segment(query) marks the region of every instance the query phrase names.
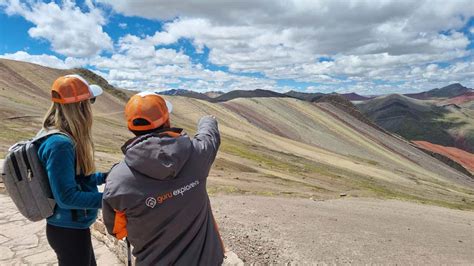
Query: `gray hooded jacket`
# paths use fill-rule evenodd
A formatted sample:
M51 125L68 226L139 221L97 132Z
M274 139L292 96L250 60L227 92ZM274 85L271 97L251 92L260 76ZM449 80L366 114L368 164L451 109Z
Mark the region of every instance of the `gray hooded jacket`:
M212 212L206 188L207 177L220 144L220 137L216 120L210 117L203 117L198 124L198 132L192 140L185 134L179 134L181 130L175 130L141 136L128 141L124 146L125 160L113 168L107 178L103 200L103 212L104 222L109 233L121 238L127 235L132 246L137 265L221 265L224 255L224 248Z

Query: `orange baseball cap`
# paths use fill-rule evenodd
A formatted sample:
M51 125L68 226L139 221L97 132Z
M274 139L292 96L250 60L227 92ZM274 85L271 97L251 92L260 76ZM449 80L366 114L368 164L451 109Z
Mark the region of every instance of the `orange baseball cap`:
M125 108L125 115L127 120L128 128L133 131L146 131L158 128L169 121L169 115L172 111L172 104L159 95L155 92L141 92L131 97Z
M66 104L79 102L97 97L103 93L103 91L101 87L97 85L89 85L85 79L78 75L68 75L57 78L52 86L52 101L62 104Z

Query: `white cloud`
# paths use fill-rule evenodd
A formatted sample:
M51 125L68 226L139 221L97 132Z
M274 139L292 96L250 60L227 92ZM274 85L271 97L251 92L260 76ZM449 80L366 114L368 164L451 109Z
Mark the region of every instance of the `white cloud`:
M266 89L281 90L273 80L262 78L249 77L231 74L223 71L212 71L203 67L201 64L192 63L190 58L181 51L166 48L156 49L154 45L155 40L153 36L146 36L143 38L131 35L126 35L118 41L117 46L116 53L110 57L97 57L91 60L91 65L99 69L107 70L105 77L111 81L111 83L119 87L131 89L167 89L176 87L184 89L200 91L221 90L226 91L236 89L252 90L257 88Z
M7 14L19 14L35 25L29 32L30 36L49 40L54 51L70 57L64 60L44 55L37 56L27 55L28 60L39 60L51 65L65 66L84 63L73 58L90 58L90 65L95 67L117 86L128 88L163 88L178 87L197 91L265 88L279 91L290 88L278 86L277 79L286 79L321 84L308 90L341 91L356 90L369 94L371 90L391 91L395 89L408 91L429 89L436 85L458 81L468 86L472 83L472 51L467 48L472 41L473 27L466 33L461 32L474 14L472 0L443 1L439 0L422 0L418 1L398 0L375 1L363 0L334 1L330 0L292 0L284 1L264 0L222 1L202 0L198 1L150 0L135 1L129 0L87 0L82 10L69 0L61 4L30 1L23 3L17 0L8 0ZM113 43L102 28L107 22L97 2L109 4L116 12L129 16L137 16L166 21L161 30L147 36L124 35ZM230 72L212 71L194 61L179 48L170 50L156 46L176 44L182 37L192 42L197 52L202 53L205 47L209 48L208 62L229 68ZM250 77L244 74L255 72L261 73L264 77ZM102 50L111 50L112 56L100 56ZM123 29L129 26L125 23L117 23L118 27ZM5 0L0 0L0 5L5 5Z
M247 26L216 26L207 20L199 19L184 19L174 21L165 25L165 31L176 39L182 37L191 39L196 47L200 50L204 45L210 48L209 60L214 64L228 66L232 71L253 72L262 72L268 75L276 68L283 67L287 70L303 64L317 64L318 57L323 56L336 57L343 56L379 54L387 54L396 61L400 61L408 55L414 55L414 58L430 58L434 59L447 54L452 55L447 60L455 59L465 55L464 50L470 42L462 33L453 31L447 35L443 34L433 33L422 38L416 37L411 34L401 33L397 39L395 33L391 36L385 31L375 38L381 38L386 41L358 44L358 37L337 43L330 41L326 43L320 40L341 38L341 36L315 36L315 29L276 29L254 28ZM387 41L389 37L397 40ZM351 48L349 42L354 42Z
M322 53L345 52L369 44L374 44L378 47L384 47L387 52L398 50L397 45L413 45L405 40L417 38L420 34L428 36L437 32L461 28L474 13L474 9L471 0L443 1L439 0L409 1L371 1L367 0L327 1L307 1L301 0L279 1L266 0L252 1L248 0L235 2L204 0L192 2L166 0L157 2L152 0L137 1L127 0L96 0L99 2L108 3L117 11L126 15L168 20L178 17L180 18L181 29L165 30L180 36L202 39L226 39L231 37L237 40L251 40L260 32L265 32L271 35L260 39L266 39L273 44L282 41L289 46L293 45Z
M130 77L130 72L144 72L140 74L132 75L138 77L143 76L154 70L156 67L163 66L177 66L177 67L191 64L190 58L182 52L166 48L156 49L152 41L151 37L142 38L132 35L126 35L118 40L115 52L111 57L96 57L91 62L93 65L101 69L114 70L116 74L112 77L118 77L118 73L127 73L120 76L125 76Z
M23 61L38 64L44 66L55 68L64 69L68 69L78 67L82 67L86 65L88 60L84 59L73 58L69 57L64 60L57 58L56 56L44 54L38 55L32 55L23 51L19 51L15 53L8 53L0 56L0 58L10 59L12 60Z
M112 39L103 31L102 26L105 25L106 21L100 10L93 7L92 3L88 1L89 12L84 12L72 2L67 0L60 5L53 2L48 3L40 2L31 2L23 3L18 0L7 0L5 12L9 15L20 15L35 25L27 31L31 37L35 38L44 39L50 42L53 51L66 56L81 57L89 57L98 54L103 50L112 49Z
M453 62L471 54L466 49L471 41L460 30L474 14L474 7L469 0L446 1L348 1L301 1L297 0L276 2L271 0L229 2L205 0L193 3L184 3L177 1L143 1L138 2L123 0L119 1L97 0L109 4L117 11L126 15L134 15L156 19L175 19L164 25L163 30L145 38L149 45L170 44L182 38L190 39L199 53L205 46L210 49L209 61L214 64L227 67L234 72L259 72L271 79L285 78L300 81L333 84L341 83L346 79L355 80L386 79L390 81L404 78L400 73L407 73L414 66L423 67L428 64L441 61ZM317 62L320 57L333 58L333 62Z

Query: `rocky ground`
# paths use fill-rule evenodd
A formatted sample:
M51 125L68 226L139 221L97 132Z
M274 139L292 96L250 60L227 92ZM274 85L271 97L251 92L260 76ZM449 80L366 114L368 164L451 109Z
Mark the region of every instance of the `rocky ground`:
M18 211L8 196L4 194L0 194L0 251L0 265L55 265L57 261L55 253L50 247L46 238L45 222L43 221L33 223L26 220ZM123 265L111 251L102 243L94 239L93 240L94 249L98 265Z
M7 195L0 193L0 225L2 230L0 232L0 265L57 265L56 255L47 242L45 226L45 221L35 222L31 222L25 219L18 211L11 200ZM101 232L96 230L97 224L93 227L93 244L98 266L102 265L106 266L115 265L124 265L123 260L126 259L126 251L122 245L116 241L104 241L104 237ZM223 265L242 265L242 262L233 251L226 252L227 257ZM122 256L122 260L118 259Z
M336 200L320 201L272 197L248 196L216 196L211 199L214 213L226 246L230 248L246 263L307 263L340 264L397 264L434 265L445 264L450 265L459 264L470 265L474 264L474 212L453 210L445 208L391 200L347 198Z
M214 213L227 249L236 253L229 253L237 263L227 263L227 265L241 265L237 256L247 263L291 263L302 264L318 262L328 264L341 264L345 263L364 264L474 264L474 212L457 210L392 200L386 200L347 198L337 200L317 201L309 199L296 199L276 197L217 195L211 198ZM0 233L0 265L20 265L55 264L56 258L45 237L45 222L32 223L25 220L18 212L8 196L0 193L0 223L2 229ZM114 253L101 242L94 239L94 244L98 265L123 265Z

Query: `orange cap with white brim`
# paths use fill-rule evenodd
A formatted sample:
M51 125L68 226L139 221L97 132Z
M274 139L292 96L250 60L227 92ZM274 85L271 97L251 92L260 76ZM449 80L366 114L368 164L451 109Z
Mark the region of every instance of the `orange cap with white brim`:
M125 108L125 115L127 120L128 128L134 131L146 131L158 128L169 121L169 115L172 111L172 104L159 95L155 92L146 91L137 94L131 97ZM144 120L148 123L136 123L137 120Z
M103 93L103 91L101 87L97 85L89 85L85 79L78 75L68 75L57 78L53 84L51 94L52 92L52 101L62 104L66 104L79 102L97 97Z

